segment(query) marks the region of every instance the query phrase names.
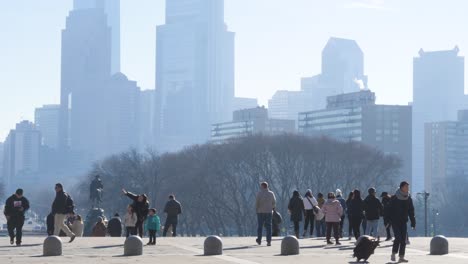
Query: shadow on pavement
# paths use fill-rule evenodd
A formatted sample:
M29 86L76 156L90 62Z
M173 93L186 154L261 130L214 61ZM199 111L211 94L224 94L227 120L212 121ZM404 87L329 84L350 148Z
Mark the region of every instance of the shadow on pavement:
M43 244L41 243L39 244L23 244L20 246L12 245L4 246L0 246L0 248L14 248L29 247L33 247L40 246Z
M228 248L224 248L223 251L237 250L248 249L253 247L247 246L243 246L241 247L236 247Z
M125 245L121 244L123 245L117 245L101 246L97 246L91 248L95 249L102 249L111 248L122 247Z

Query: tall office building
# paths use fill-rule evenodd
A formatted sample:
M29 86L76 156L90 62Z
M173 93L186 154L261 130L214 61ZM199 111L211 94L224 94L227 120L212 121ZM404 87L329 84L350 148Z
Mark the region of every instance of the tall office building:
M111 60L112 58L111 67L111 73L114 74L120 72L120 0L74 0L73 5L74 10L88 9L99 8L103 9L107 17L107 21L108 25L111 29Z
M233 100L232 108L232 112L239 110L252 108L256 108L258 106L258 102L257 98L251 98L239 97L235 97Z
M153 133L154 131L154 124L155 118L154 120L155 96L155 90L145 90L140 92L139 115L139 149L142 151L146 150L146 149L154 147L154 137Z
M160 149L167 150L176 150L190 144L206 142L210 137L210 125L225 120L229 119L234 95L234 33L228 31L224 21L224 0L166 0L166 24L157 27L156 85L155 134Z
M57 149L59 140L58 134L59 128L60 105L45 105L42 107L35 109L35 125L37 129L41 132L42 138L42 145L49 147L53 149Z
M425 123L444 121L455 121L457 117L457 111L462 108L464 93L464 57L458 56L459 50L456 46L453 50L429 52L426 52L421 49L419 53L419 57L414 58L413 79L413 147L412 151L413 155L413 179L412 190L417 192L425 189L424 178L424 127Z
M62 31L61 96L61 102L59 136L59 148L64 151L70 149L81 153L84 159L91 161L99 157L98 153L102 152L105 148L106 130L103 122L106 112L106 106L103 99L109 96L106 92L106 86L109 80L111 71L111 30L107 23L107 18L103 9L95 8L93 9L81 9L71 11L66 22L66 29Z
M281 90L276 92L273 96L268 102L268 110L270 118L280 119L295 120L297 124L298 113L312 110L311 107L310 97L306 93L305 91L289 91Z

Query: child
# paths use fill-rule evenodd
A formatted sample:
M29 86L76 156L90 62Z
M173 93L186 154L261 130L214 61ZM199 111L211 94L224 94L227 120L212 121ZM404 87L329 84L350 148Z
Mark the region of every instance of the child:
M107 229L104 223L104 221L102 217L98 217L98 221L94 227L92 232L92 236L95 237L105 237L107 232L106 231Z
M131 235L136 235L136 230L137 216L132 205L129 205L127 209L127 213L126 213L124 218L124 222L126 229L126 237L128 237Z
M75 219L71 225L71 229L74 234L78 237L82 237L83 236L84 224L80 215L77 215Z
M160 229L160 220L159 216L156 215L156 209L152 208L149 211L149 213L148 217L145 222L145 229L148 230L149 234L149 239L150 239L147 245L156 245L156 234Z

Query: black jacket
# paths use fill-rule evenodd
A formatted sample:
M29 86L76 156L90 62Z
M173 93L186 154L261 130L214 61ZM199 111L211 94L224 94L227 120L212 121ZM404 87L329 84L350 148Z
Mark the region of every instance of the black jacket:
M379 199L377 198L373 195L368 195L364 201L364 206L365 216L367 220L379 220L379 219L383 214L383 207Z
M66 193L64 191L56 192L56 196L53 202L52 207L52 214L68 214L73 212L74 208L74 206L70 196Z
M303 199L298 196L293 196L290 200L288 206L288 210L290 211L291 215L291 221L302 221L304 212L304 206Z
M390 216L390 206L391 198L389 197L383 197L381 202L382 202L383 209L384 211L383 216L384 214L384 220L387 221L389 216Z
M138 195L136 195L130 192L128 192L127 191L126 196L133 200L133 205L134 211L137 215L139 221L144 221L147 217L149 210L149 205L148 201L144 201L140 202L138 200Z
M169 200L166 204L163 212L167 214L167 218L176 219L177 219L179 214L182 214L182 208L180 203L176 200Z
M117 217L115 217L108 221L108 223L107 230L110 236L113 237L120 237L122 233L122 226L121 219Z
M411 227L416 227L416 222L413 202L411 196L406 200L399 200L395 194L391 199L387 217L391 222L393 224L402 225L400 224L405 224L408 222L408 218L411 222Z
M25 212L30 208L29 202L25 197L19 198L14 194L7 199L5 203L4 211L4 215L6 216L13 217L24 217ZM22 212L19 208L23 208Z
M350 203L350 207L348 209L349 216L355 219L358 218L363 218L364 216L363 212L364 210L364 201L361 199L352 199Z

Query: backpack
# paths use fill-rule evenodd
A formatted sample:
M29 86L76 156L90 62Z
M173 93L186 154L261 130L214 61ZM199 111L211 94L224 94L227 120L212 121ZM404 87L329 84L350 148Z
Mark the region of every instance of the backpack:
M380 241L379 243L380 238L376 240L374 237L368 236L360 236L356 243L356 247L354 249L354 253L353 257L357 258L357 262L360 262L361 259L365 261L367 261L369 257L373 254L374 254L375 248L379 246Z

